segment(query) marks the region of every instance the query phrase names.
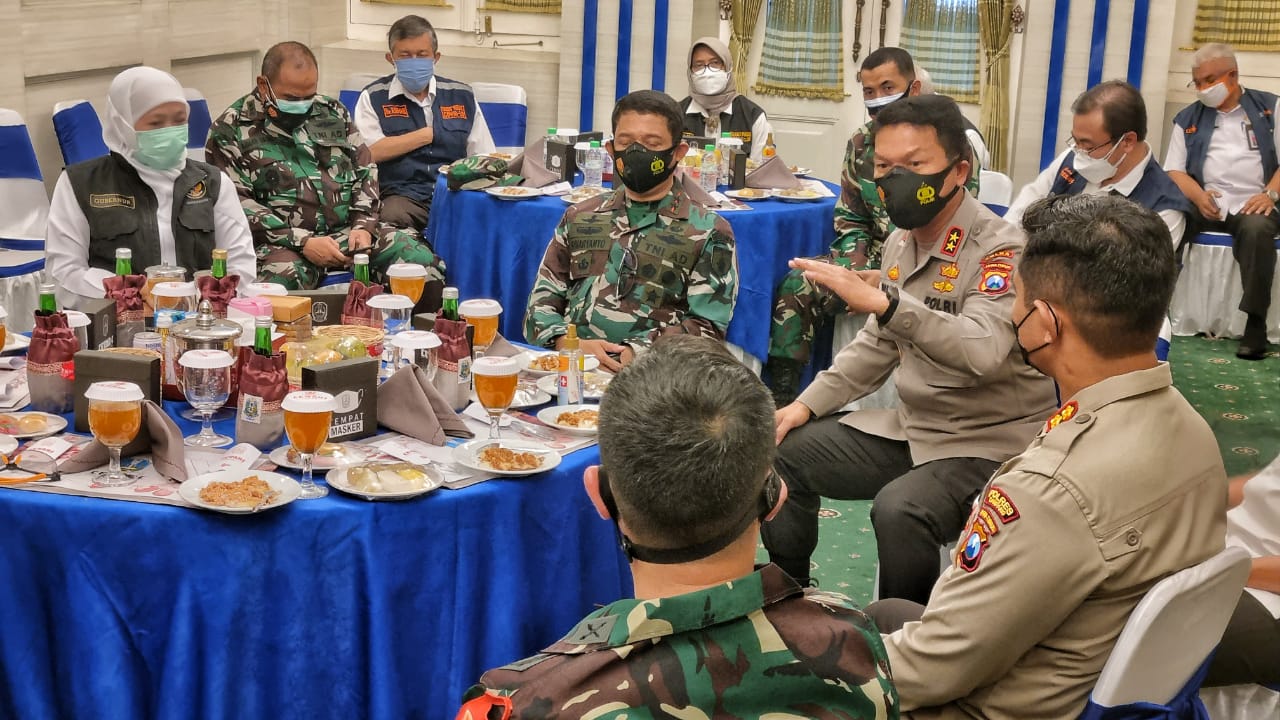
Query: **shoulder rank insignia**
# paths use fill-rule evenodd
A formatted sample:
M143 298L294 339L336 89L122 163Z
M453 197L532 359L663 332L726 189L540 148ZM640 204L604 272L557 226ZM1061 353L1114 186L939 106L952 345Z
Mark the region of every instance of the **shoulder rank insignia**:
M963 230L957 226L952 226L947 232L941 251L942 254L954 258L957 254L964 235Z
M888 279L895 282L899 279L900 275L899 266L896 264L887 271L887 275Z
M1071 420L1078 412L1078 406L1077 402L1073 400L1061 407L1046 423L1045 432L1051 431L1064 422Z
M456 720L506 720L511 717L513 706L510 698L493 694L491 690L466 702L459 710Z

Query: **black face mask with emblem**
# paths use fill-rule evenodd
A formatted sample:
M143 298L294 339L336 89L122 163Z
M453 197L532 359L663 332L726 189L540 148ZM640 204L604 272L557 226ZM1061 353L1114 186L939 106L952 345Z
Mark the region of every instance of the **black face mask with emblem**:
M909 230L923 227L932 222L960 188L958 183L945 197L940 193L946 177L956 163L952 162L944 169L936 173L925 175L897 167L875 181L889 217L896 227Z
M676 146L660 151L651 150L636 141L620 153L615 154L614 163L617 176L626 187L636 193L643 195L659 185L672 175L676 167L674 160L674 153Z

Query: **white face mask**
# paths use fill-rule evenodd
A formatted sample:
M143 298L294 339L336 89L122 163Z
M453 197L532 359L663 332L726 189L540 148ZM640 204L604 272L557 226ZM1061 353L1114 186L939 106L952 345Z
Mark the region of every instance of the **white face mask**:
M1210 108L1216 109L1225 102L1229 93L1224 81L1218 83L1197 92L1200 102Z
M724 91L728 82L728 72L724 70L718 70L708 67L701 71L693 74L691 83L693 92L703 95L716 95Z
M1116 175L1117 168L1108 161L1119 145L1118 141L1107 154L1100 158L1093 158L1080 149L1073 150L1074 154L1073 167L1078 174L1091 184L1100 184Z
M874 118L878 111L884 107L904 97L906 93L897 93L897 94L864 100L864 104L870 116Z

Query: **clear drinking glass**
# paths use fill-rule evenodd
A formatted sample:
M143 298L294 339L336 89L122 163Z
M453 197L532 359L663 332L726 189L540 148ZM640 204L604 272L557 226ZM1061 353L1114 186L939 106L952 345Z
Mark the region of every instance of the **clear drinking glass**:
M411 330L398 333L392 340L392 345L394 349L394 366L397 371L402 365L417 364L426 374L428 380L433 382L436 370L436 364L431 361L431 356L442 343L439 338L434 332ZM424 351L420 357L418 351Z
M398 353L393 342L396 335L409 328L414 302L406 296L393 294L381 294L368 299L367 304L373 311L373 320L382 324L385 334L379 372L379 381L386 381L397 367Z
M334 395L319 391L306 390L292 392L286 395L282 403L285 431L294 450L298 453L302 463L301 499L311 499L323 497L329 493L327 487L316 485L313 480L313 455L327 441L333 411L336 405Z
M500 439L500 419L513 402L517 387L521 363L512 358L484 356L476 359L472 365L472 373L476 395L480 403L488 413L490 418L490 439Z
M424 291L427 275L427 268L421 264L411 263L395 263L388 268L387 273L391 293L409 298L415 307L419 301Z
M459 317L475 328L474 337L474 348L476 356L483 355L496 338L502 307L498 300L488 299L470 299L459 303Z
M178 362L181 367L183 392L190 405L199 413L202 426L199 434L184 438L184 445L203 447L226 447L235 441L230 437L216 433L212 430L212 417L214 412L223 407L229 397L231 382L231 370L234 360L230 354L222 350L206 349L188 350L180 356Z
M122 486L132 483L136 478L122 472L120 458L122 448L135 438L141 427L141 405L144 395L141 389L134 383L118 381L92 383L84 395L89 401L89 425L93 436L108 449L110 456L109 474L95 481L100 485L111 487Z

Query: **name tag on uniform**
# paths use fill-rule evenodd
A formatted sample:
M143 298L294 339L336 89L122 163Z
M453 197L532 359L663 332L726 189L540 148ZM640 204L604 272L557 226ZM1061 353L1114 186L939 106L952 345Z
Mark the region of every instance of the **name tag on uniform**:
M407 105L383 104L382 109L385 118L408 118L410 117Z
M319 143L325 145L340 145L345 144L347 137L347 125L339 118L322 118L309 122L306 126L308 134Z
M1244 121L1242 123L1242 127L1245 133L1250 151L1251 150L1258 150L1259 146L1256 135L1250 122Z
M136 205L135 197L118 194L89 194L90 208L103 209L115 207L121 207L129 209L135 209Z
M442 106L440 108L441 117L446 120L457 119L463 120L467 119L466 106L461 104L456 105Z

